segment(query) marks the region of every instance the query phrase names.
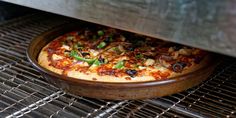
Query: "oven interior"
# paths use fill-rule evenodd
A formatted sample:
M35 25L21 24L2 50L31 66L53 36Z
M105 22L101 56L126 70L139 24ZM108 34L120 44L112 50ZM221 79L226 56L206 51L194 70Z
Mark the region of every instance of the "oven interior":
M174 95L159 98L142 100L128 100L118 101L95 99L73 95L53 86L46 81L40 74L29 62L26 57L26 50L29 43L33 38L45 31L56 26L77 21L75 19L31 9L32 12L25 12L24 15L15 15L18 17L10 18L8 17L2 20L0 24L0 116L9 118L14 117L68 117L72 118L81 117L103 117L133 117L137 118L148 117L224 117L236 117L236 79L236 59L232 57L223 56L222 61L208 79L201 84L195 87ZM12 15L16 13L8 13Z

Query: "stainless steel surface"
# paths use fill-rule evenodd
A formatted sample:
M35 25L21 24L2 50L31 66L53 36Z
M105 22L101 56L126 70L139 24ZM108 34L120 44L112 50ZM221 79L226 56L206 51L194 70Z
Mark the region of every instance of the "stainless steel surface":
M49 14L35 14L8 22L6 22L0 25L0 117L24 117L28 118L36 117L40 117L44 118L49 117L55 118L56 117L68 117L72 118L79 117L87 117L91 118L110 117L114 118L123 117L134 117L138 118L145 117L207 117L236 117L236 87L235 89L236 81L236 59L234 58L225 57L215 71L209 78L209 79L200 85L183 92L169 96L160 98L143 100L108 101L108 100L93 99L69 94L47 83L37 71L31 65L26 59L25 51L31 39L41 33L55 26L69 22L74 22L73 20Z
M55 13L100 24L147 35L158 38L192 46L236 57L236 39L235 41L236 33L236 0L141 0L143 1L127 0L120 1L114 0L99 0L95 1L91 0L58 0L54 1L50 0L1 0L8 2Z

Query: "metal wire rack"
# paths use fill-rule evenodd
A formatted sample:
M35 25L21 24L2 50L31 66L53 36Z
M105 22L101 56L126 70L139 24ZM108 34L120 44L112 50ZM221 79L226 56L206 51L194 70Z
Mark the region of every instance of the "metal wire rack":
M160 117L236 117L236 59L227 57L225 57L220 65L216 69L212 75L205 82L198 86L187 90L183 92L169 96L160 98L143 100L134 100L114 101L95 99L72 95L61 90L47 83L41 75L31 66L26 57L25 51L31 39L43 32L55 26L70 22L76 22L75 20L51 14L43 13L38 13L19 18L0 24L0 116L9 118L12 117L67 117L71 118L78 117L86 117L90 118L95 117L97 118L110 117L114 118L123 117L145 118Z

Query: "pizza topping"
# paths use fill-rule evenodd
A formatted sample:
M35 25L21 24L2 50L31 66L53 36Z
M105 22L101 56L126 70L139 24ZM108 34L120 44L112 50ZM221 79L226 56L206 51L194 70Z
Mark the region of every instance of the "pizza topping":
M67 50L65 50L64 53L65 56L68 56L69 55L71 51Z
M121 54L122 53L119 49L118 47L114 47L109 50L112 51L113 51L117 53L117 54Z
M125 68L124 67L124 61L123 60L118 62L117 63L114 67L114 68L119 69Z
M169 61L173 61L173 58L171 56L167 55L161 55L159 58L162 60L164 60L168 62Z
M111 37L106 37L104 41L105 43L109 43L111 41L110 38Z
M175 52L171 53L173 54L173 59L176 59L174 60L178 59L179 55L179 52Z
M82 50L83 48L82 44L79 42L78 42L74 44L73 47L73 48L78 50Z
M100 53L99 52L95 50L91 49L88 51L91 52L90 54L95 57L96 56Z
M178 52L180 53L178 54L187 55L187 56L191 55L192 50L190 49L180 49Z
M136 59L140 59L144 57L143 56L142 54L136 54L135 57Z
M180 50L183 46L178 44L174 45L176 46L173 46L174 51L176 51Z
M176 72L182 72L183 69L187 64L183 62L178 62L172 65L172 67L173 71Z
M52 57L53 60L58 60L63 59L63 56L57 55L58 54L53 54Z
M101 42L98 46L97 44L97 48L99 48L100 49L105 47L106 45L106 43L105 42Z
M159 64L164 67L167 68L171 67L170 66L170 63L167 63L169 62L163 59L164 58L159 57L158 60Z
M147 59L144 64L146 66L150 66L154 65L155 61L156 60L151 59Z
M98 59L94 59L96 60L94 61L92 66L99 66L104 63L101 63Z
M153 57L157 54L155 53L157 52L147 51L143 53L142 54L148 57ZM144 50L148 50L150 49L146 49Z
M86 62L91 65L91 63L92 65L95 60L93 59L87 59L79 56L77 52L74 50L72 50L70 54L70 56L74 58L79 61L83 61Z
M63 44L61 48L67 50L71 50L71 48L67 45Z
M98 76L99 75L112 75L116 77L118 77L122 75L122 70L114 69L111 68L106 66L99 66L97 69Z
M171 74L169 72L165 72L158 71L154 72L151 72L151 75L157 80L165 79Z
M70 35L68 36L67 36L66 40L70 41L74 39L75 37Z
M168 50L169 53L171 53L175 51L173 47L170 47Z
M83 52L81 53L84 58L86 56L89 55L91 54L87 52Z
M118 49L120 52L124 52L125 50L123 46L121 44L120 46L119 44Z
M131 46L126 49L129 51L134 51L135 47Z
M137 73L137 71L135 70L128 69L124 72L126 72L126 74L130 75L128 76L134 77Z
M137 67L141 70L146 69L146 67L142 66L138 66L137 64Z
M97 32L98 36L103 36L104 34L105 33L101 30L100 30Z
M105 59L100 56L99 55L98 61L101 63L105 63Z

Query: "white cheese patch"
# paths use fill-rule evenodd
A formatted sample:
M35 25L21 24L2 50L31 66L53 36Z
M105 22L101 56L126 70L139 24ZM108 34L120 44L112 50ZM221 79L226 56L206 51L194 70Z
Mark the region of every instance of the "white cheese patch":
M178 51L179 53L180 54L189 56L187 55L191 55L192 51L191 49L181 49Z
M71 50L71 49L68 45L64 45L64 43L61 48L67 50Z
M96 56L100 53L97 51L92 49L88 50L92 53L89 53L93 56Z
M147 59L144 64L144 65L148 66L152 66L155 62L155 60L151 59Z
M139 66L137 67L141 70L145 69L147 68L143 66Z
M169 69L166 68L161 66L155 66L155 68L161 71L165 71Z
M53 61L63 59L63 56L57 55L58 54L53 54L52 56L52 60L55 60Z

